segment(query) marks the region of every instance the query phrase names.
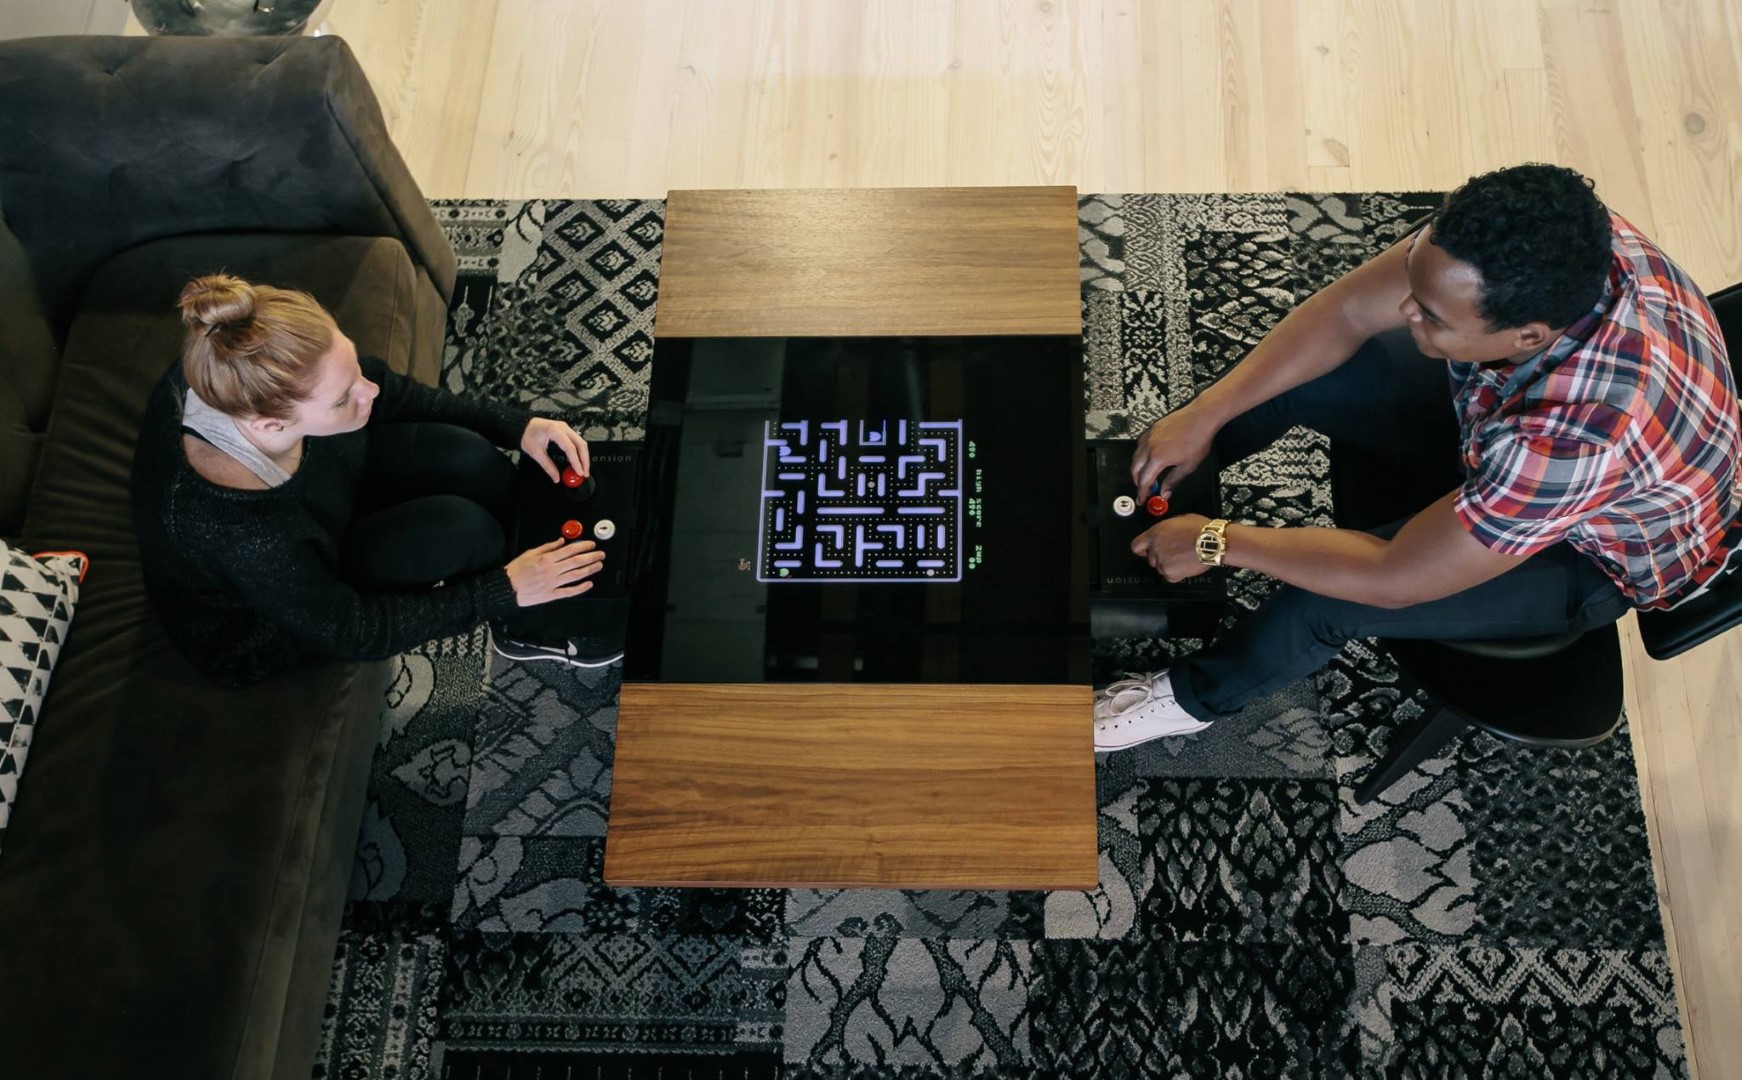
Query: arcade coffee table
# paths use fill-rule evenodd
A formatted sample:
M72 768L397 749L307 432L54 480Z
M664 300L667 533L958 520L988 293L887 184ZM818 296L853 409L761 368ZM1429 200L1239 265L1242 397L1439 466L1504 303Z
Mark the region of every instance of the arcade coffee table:
M1089 889L1097 884L1096 806L1091 724L1081 331L1075 191L1069 187L824 191L675 191L668 198L647 437L638 454L636 540L604 878L613 885Z

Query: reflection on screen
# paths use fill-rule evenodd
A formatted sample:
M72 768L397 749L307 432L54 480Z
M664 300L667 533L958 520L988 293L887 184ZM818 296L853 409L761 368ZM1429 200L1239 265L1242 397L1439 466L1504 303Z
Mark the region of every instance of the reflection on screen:
M951 582L961 580L964 501L962 421L842 420L828 422L768 421L764 433L757 579L769 583L878 581Z

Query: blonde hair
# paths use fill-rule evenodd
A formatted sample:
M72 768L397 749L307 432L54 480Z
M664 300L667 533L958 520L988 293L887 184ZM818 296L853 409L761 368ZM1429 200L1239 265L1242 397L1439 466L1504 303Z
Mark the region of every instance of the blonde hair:
M338 329L331 315L306 292L252 284L229 274L212 274L193 279L184 287L178 303L186 330L182 352L182 370L189 387L206 403L235 417L260 416L290 421L296 405L310 395L318 378L318 361L332 346Z

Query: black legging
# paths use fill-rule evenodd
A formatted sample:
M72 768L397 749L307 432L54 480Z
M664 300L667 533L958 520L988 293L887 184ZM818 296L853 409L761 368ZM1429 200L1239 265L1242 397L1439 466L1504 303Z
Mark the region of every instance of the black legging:
M405 590L506 564L505 524L509 519L515 471L507 456L478 433L448 423L391 423L370 430L368 456L353 518L341 544L343 574L355 587L373 591Z

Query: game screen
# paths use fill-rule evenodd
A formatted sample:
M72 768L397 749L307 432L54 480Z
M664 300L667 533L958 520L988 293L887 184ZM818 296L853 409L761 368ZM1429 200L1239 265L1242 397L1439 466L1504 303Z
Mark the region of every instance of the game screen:
M1081 345L1075 338L1020 338L665 339L656 346L637 526L643 561L633 585L624 675L632 681L758 682L762 681L1027 683L1087 681L1086 555L1083 534Z
M963 421L843 420L833 422L767 421L765 428L758 579L770 583L866 581L959 582L963 572L963 522L966 509Z

